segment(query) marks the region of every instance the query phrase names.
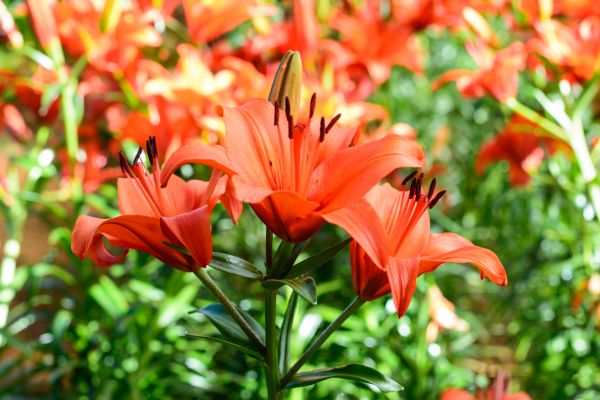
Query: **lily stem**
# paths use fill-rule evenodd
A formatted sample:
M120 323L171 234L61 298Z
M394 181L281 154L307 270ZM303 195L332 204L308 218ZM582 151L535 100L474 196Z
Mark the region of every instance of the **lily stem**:
M248 337L258 348L263 355L265 352L265 345L261 339L251 327L229 299L212 278L207 273L204 268L202 268L193 272L200 280L221 303L226 311L240 327Z
M265 289L265 302L266 324L266 369L267 377L268 399L271 400L276 400L279 396L279 387L278 348L276 328L276 307L277 289Z
M359 297L355 297L352 301L342 312L337 318L326 327L312 343L309 347L293 366L287 371L281 379L280 386L283 387L289 382L300 369L314 354L333 333L353 314L365 303Z
M273 266L273 234L272 232L269 228L265 226L265 261L267 272L270 273Z

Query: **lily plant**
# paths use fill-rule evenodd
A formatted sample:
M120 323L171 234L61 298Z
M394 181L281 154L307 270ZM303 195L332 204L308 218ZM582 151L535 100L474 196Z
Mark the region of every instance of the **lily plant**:
M425 165L423 150L416 141L391 133L378 139L358 141L356 128L338 126L340 116L315 116L317 94L311 96L306 120L300 120L299 114L302 82L302 64L298 52L287 52L279 67L268 99L256 99L237 107L219 107L217 112L224 120L226 134L222 145L194 144L181 147L170 156L161 168L155 138L148 139L145 158L141 148L130 165L125 155L121 156L122 177L118 182L119 207L122 215L107 220L86 216L79 217L73 232L72 250L80 259L89 256L97 265L106 266L122 262L128 249L145 251L172 268L195 274L220 302L200 310L222 334L218 337L202 336L260 360L264 366L268 399L282 399L288 389L315 384L329 378L347 379L371 384L382 392L402 390L402 385L370 366L352 364L307 371L302 368L338 328L367 301L391 294L399 317L404 314L415 291L417 277L447 262L471 263L497 285L507 285L507 277L501 262L493 252L452 233L430 233L429 212L446 194L436 187L435 179L425 189L423 173L410 172L399 188L380 182L399 168L419 169ZM293 321L300 298L316 304L316 283L311 273L349 247L356 297L333 321L318 334L296 361L290 363L290 342L294 336ZM265 265L256 265L235 255L213 252L210 214L219 200L235 222L239 217L246 202L265 226ZM264 326L237 306L210 276L211 267L253 281L264 291ZM350 237L308 258L297 260L308 243L325 224L333 224L344 230ZM175 174L180 166L191 163L202 164L213 170L209 181L193 180L185 181ZM278 325L277 304L280 300L288 302L282 322ZM113 253L108 244L122 248L119 254ZM279 247L274 249L274 235L281 239ZM147 169L146 158L153 168Z

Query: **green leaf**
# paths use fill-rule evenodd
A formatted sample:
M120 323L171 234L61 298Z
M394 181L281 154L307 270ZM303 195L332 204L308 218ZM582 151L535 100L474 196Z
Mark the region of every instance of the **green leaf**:
M343 249L350 243L352 239L348 238L318 253L317 254L302 261L292 267L286 278L296 278L306 274L314 270L332 259Z
M192 285L188 285L178 292L176 296L163 301L158 311L157 325L161 327L165 327L173 323L188 311L189 311L189 305L196 296L200 286Z
M261 278L265 272L264 267L259 267L247 261L235 256L223 253L213 252L212 260L209 265L218 270L239 276L250 278Z
M363 365L355 364L350 364L344 366L314 370L313 371L301 372L295 375L292 381L287 384L285 388L294 388L312 385L324 380L332 378L337 378L367 383L376 386L381 392L394 392L403 390L403 387L391 378L372 368Z
M282 375L284 374L288 367L288 363L290 350L290 341L292 334L293 322L296 310L298 297L297 291L292 293L289 299L281 329L279 345L279 368Z
M224 337L235 342L242 343L249 345L255 348L253 343L250 341L245 333L227 312L221 304L212 304L198 311L203 314L208 318ZM242 310L238 309L240 313L248 323L252 329L263 342L265 341L265 332L258 322L247 313Z
M129 308L128 304L120 290L109 277L104 275L100 277L99 282L89 289L90 294L99 305L113 317L119 317L125 314Z
M574 106L573 111L573 118L576 119L581 118L583 113L589 106L596 96L600 88L600 74L596 73L593 77L587 84L584 90L577 100Z
M294 279L272 279L262 282L262 287L270 289L277 289L284 285L288 285L291 288L297 293L308 301L313 304L317 304L316 284L312 277L301 277Z
M256 359L263 360L262 355L254 349L248 346L247 344L239 342L234 342L225 338L221 337L208 336L192 333L194 332L186 332L186 335L191 337L198 338L223 344L234 349L235 350L240 351Z

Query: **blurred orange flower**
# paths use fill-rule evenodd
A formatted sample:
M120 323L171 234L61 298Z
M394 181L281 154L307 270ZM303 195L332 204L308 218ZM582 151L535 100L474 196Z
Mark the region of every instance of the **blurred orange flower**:
M508 390L509 384L509 379L504 371L500 370L487 389L478 389L475 396L465 390L452 388L444 390L439 400L531 400L531 398L526 392L521 392L510 394Z
M193 271L206 266L210 261L212 253L212 240L210 222L210 213L225 190L226 177L220 177L221 173L213 173L209 182L194 180L187 182L176 176L171 178L165 187L160 186L161 175L154 138L150 138L147 143L147 153L154 173L150 173L141 157L142 153L141 147L131 166L121 152L121 166L126 178L118 179L118 190L119 208L122 215L114 218L104 219L87 216L79 216L72 234L72 251L80 258L87 256L95 263L102 266L107 266L123 261L128 249L134 249L147 252L170 266L183 271ZM124 249L119 255L112 255L104 244L103 239Z
M294 242L300 242L310 237L327 221L340 226L356 238L375 259L381 259L376 242L366 228L371 222L371 215L365 213L363 195L383 177L398 167L422 166L424 155L419 145L415 142L392 135L359 146L349 147L356 129L335 127L338 116L327 123L324 118L313 120L315 99L313 95L307 125L294 124L288 101L284 112L266 100L253 100L240 107L222 109L226 127L225 146L190 145L177 150L164 167L163 184L180 165L192 162L207 164L231 174L235 196L240 200L249 203L264 223L279 237Z
M520 42L515 42L505 48L494 53L484 42L470 42L465 45L468 52L478 66L478 70L451 70L444 73L432 84L434 90L449 82L455 81L458 89L463 96L469 98L477 98L488 94L494 97L499 101L504 103L511 99L516 98L519 81L519 71L525 67L525 46Z
M429 298L429 313L431 320L426 329L426 339L429 343L435 341L441 329L442 330L454 330L460 332L465 332L469 330L469 324L464 320L458 317L455 312L455 307L453 303L446 298L437 286L428 287L427 293Z
M530 184L530 174L539 167L546 153L551 154L559 150L568 151L568 146L559 140L542 136L543 131L532 123L520 117L513 117L505 129L483 145L479 152L476 162L477 173L482 174L488 165L499 160L506 160L509 164L510 168L509 172L511 184L515 186L524 186Z
M362 211L370 220L368 227L371 239L378 248L377 254L384 253L383 262L374 258L364 250L360 241L352 241L351 246L351 262L354 287L361 300L373 300L391 292L399 318L403 315L408 307L416 287L416 278L424 273L433 271L446 262L471 263L480 269L481 273L498 285L507 285L506 273L498 257L490 250L476 246L466 239L454 233L431 233L428 210L436 204L446 191L435 193L435 181L433 181L427 194L421 194L422 175L414 178L412 173L404 183L412 178L410 189L403 185L402 190L398 190L387 184L377 186L367 193L366 198L367 204L362 206Z
M585 81L591 78L596 72L600 71L600 16L591 16L581 21L570 24L565 24L555 20L549 20L538 22L535 26L538 36L528 42L529 49L540 54L562 69L567 78L580 81Z

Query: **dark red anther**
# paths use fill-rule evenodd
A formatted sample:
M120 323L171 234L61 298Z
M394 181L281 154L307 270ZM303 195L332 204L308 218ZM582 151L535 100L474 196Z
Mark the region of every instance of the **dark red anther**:
M330 121L325 130L325 133L329 133L329 132L340 118L341 118L341 114L338 114Z
M310 103L309 114L309 119L311 119L314 115L315 110L316 106L316 93L313 93L311 97Z
M416 179L416 187L415 192L416 200L419 201L421 196L422 183L423 181L424 175L422 172Z
M289 139L293 139L293 117L290 115L292 114L287 114L286 116L288 128L288 137ZM287 98L286 99L287 101Z
M411 183L409 194L409 199L412 199L415 194L416 184L416 179L413 179Z
M288 120L289 122L291 115L291 107L289 97L286 96L285 99L285 109L286 117Z
M325 121L324 117L321 117L320 122L320 128L319 141L322 142L324 141L325 137L326 130L325 129Z
M135 156L133 161L133 165L142 162L140 161L141 155L143 151L142 147L139 147L139 148Z
M152 164L154 160L158 158L158 153L156 143L156 138L155 136L151 136L147 139L146 144L146 152L149 159L150 164Z
M428 193L427 197L430 201L434 193L436 185L436 178L433 178L430 185L428 192Z
M129 166L126 158L124 153L121 150L119 153L119 160L121 169L124 174L127 174L129 170Z
M277 100L275 100L274 105L274 125L277 126L278 126L279 120L279 104Z
M419 171L414 171L408 175L402 182L402 186L406 185L417 173Z
M446 191L447 190L441 190L430 202L428 206L430 210L431 209L432 209L443 196L445 195Z

